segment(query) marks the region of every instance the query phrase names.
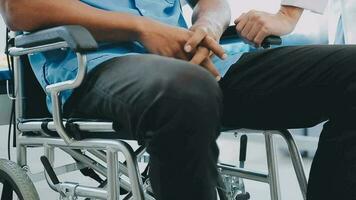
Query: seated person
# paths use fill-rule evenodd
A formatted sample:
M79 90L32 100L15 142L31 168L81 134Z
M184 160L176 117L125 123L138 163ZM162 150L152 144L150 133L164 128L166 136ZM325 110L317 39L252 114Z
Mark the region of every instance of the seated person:
M309 200L332 199L351 199L355 196L356 186L355 153L356 145L355 125L356 109L356 67L355 46L314 46L286 47L247 53L228 59L217 42L230 20L230 12L226 0L190 0L189 3L194 7L193 26L188 29L183 19L179 0L101 0L60 0L0 0L1 12L10 29L31 31L58 25L79 24L89 29L101 45L99 50L88 54L89 73L83 85L78 90L65 92L62 96L65 112L73 116L110 119L118 123L121 128L126 131L129 137L142 141L148 139L151 169L150 174L153 190L158 200L186 199L191 200L217 200L216 193L218 148L216 142L221 125L250 128L271 129L280 129L312 126L322 121L329 120L323 132L310 176ZM76 62L74 53L66 50L33 55L30 59L36 75L43 87L55 82L73 78L76 73ZM226 60L226 66L219 66L219 72L210 58L212 53ZM283 12L291 12L290 6L282 6ZM225 67L227 72L222 78L220 74Z

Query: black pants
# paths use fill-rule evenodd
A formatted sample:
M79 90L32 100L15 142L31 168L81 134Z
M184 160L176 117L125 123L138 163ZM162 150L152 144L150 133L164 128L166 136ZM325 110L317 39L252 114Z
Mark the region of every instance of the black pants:
M217 82L208 72L200 67L178 60L152 55L139 55L135 56L127 56L110 60L98 67L90 74L82 87L72 97L66 106L66 110L71 110L67 107L73 107L72 116L109 119L117 122L121 133L126 132L122 137L150 142L147 150L150 155L150 176L153 189L158 200L214 200L216 195L215 191L217 174L216 167L218 152L216 141L219 134L219 129L222 107L222 96Z
M83 86L77 90L66 106L74 108L72 114L77 116L110 119L116 121L132 138L140 140L150 139L148 151L151 156L151 175L154 192L159 200L191 199L198 200L211 200L216 199L214 188L216 184L216 165L218 150L215 141L218 135L220 125L260 129L278 129L307 127L328 120L323 131L312 167L309 180L308 193L308 200L356 199L356 46L307 46L305 47L285 47L245 54L237 63L233 65L218 86L213 77L204 70L186 62L150 55L127 56L108 61L91 73Z

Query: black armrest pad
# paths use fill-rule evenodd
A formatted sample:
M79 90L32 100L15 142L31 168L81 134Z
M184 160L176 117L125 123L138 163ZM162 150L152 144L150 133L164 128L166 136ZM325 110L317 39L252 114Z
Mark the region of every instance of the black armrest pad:
M222 35L221 40L230 39L242 39L237 32L235 26L229 26ZM263 41L261 46L264 48L267 48L271 46L272 45L281 45L282 43L282 39L278 36L267 36Z
M234 26L229 26L224 32L221 37L221 40L228 39L240 39L240 37L236 30L236 27Z
M33 47L65 41L73 51L78 52L83 52L95 50L98 48L98 44L88 30L83 27L74 25L69 25L65 26L61 26L43 30L31 33L18 36L15 39L15 47L21 47L28 48Z

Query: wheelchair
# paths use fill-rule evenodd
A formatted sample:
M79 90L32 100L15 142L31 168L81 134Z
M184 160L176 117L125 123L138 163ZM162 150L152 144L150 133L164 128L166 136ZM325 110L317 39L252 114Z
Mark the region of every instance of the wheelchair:
M98 45L90 33L84 27L71 25L56 27L27 34L18 35L13 38L7 53L13 58L13 82L16 133L15 132L16 144L17 164L4 160L0 160L0 182L5 184L8 192L3 192L1 199L12 199L12 192L16 193L19 199L30 200L39 200L38 195L33 183L45 179L52 190L56 191L61 199L73 200L82 197L89 199L102 199L115 200L120 199L120 194L126 200L130 199L141 200L155 200L147 173L149 166L142 172L138 171L138 160L146 160L145 145L141 145L135 150L124 140L117 133L119 129L113 122L97 119L71 119L63 117L60 95L65 90L77 88L84 81L86 73L86 53L97 49ZM281 200L278 178L277 164L273 136L277 134L282 135L287 143L303 197L306 198L306 189L307 183L300 154L291 134L286 130L263 130L257 132L265 134L268 166L268 173L254 171L245 169L247 137L254 130L228 128L223 131L231 131L237 134L241 134L240 157L239 167L222 163L218 163L219 176L217 192L221 200L246 200L251 197L245 189L243 179L248 179L270 184L271 200ZM77 53L78 71L75 79L46 86L46 93L52 97L52 115L47 110L45 100L46 95L38 83L30 66L27 55L42 52L68 48ZM78 170L101 183L98 187L86 186L77 183L60 181L56 176ZM43 148L45 154L40 158L44 168L44 173L32 174L28 167L27 153L29 148ZM55 156L55 148L60 149L72 157L76 162L62 166L53 167ZM236 32L234 27L229 27L224 34L222 39L225 43L238 40ZM277 37L268 37L262 45L266 48L273 44L281 44L281 39ZM121 162L118 157L119 152L125 157Z

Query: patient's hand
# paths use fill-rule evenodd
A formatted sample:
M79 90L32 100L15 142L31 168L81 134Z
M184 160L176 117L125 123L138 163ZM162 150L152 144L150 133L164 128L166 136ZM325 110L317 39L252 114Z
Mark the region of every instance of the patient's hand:
M210 71L214 76L218 78L219 74L216 69L214 65L210 59L210 52L214 53L221 57L224 57L224 50L220 46L217 41L209 36L202 32L197 32L181 28L166 25L146 18L143 28L139 35L139 42L151 53L160 55L168 57L173 57L179 59L185 60L200 65ZM184 48L189 41L191 45L190 51L185 51Z
M218 79L220 79L220 75L215 66L211 60L211 55L215 54L222 59L225 59L227 56L224 51L224 50L220 45L218 41L218 36L212 32L208 30L207 26L193 25L190 30L194 33L193 34L186 43L184 47L185 52L190 53L194 53L194 55L190 61L191 63L201 65L208 69Z
M167 25L149 19L145 19L142 29L139 33L138 41L151 53L163 56L176 58L178 59L188 60L192 57L183 50L183 46L187 40L191 37L192 33L188 30Z
M263 40L268 36L273 35L280 36L288 34L293 31L304 9L288 6L282 6L279 12L275 14L271 14L266 12L252 10L247 13L243 13L240 17L235 20L236 28L237 31L243 38L252 43L256 46L260 46Z

